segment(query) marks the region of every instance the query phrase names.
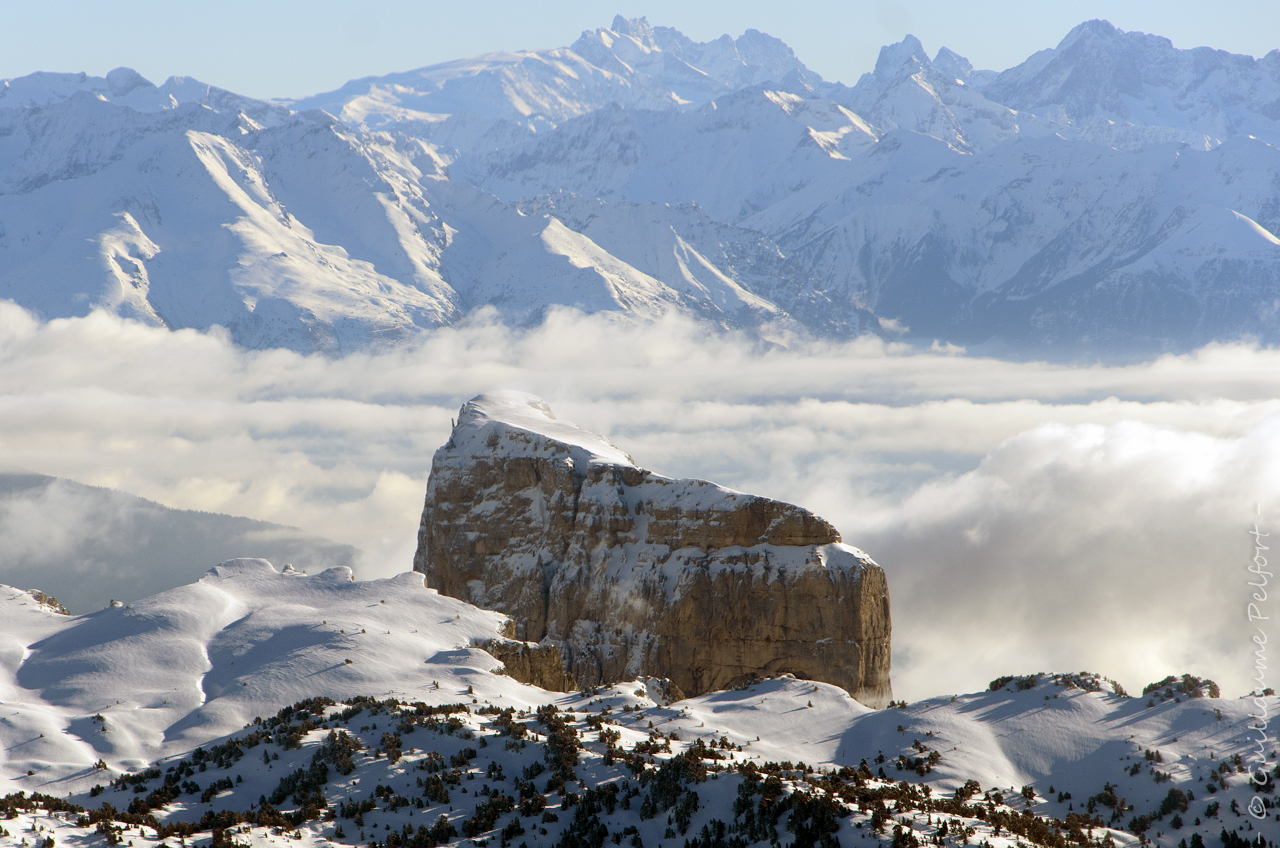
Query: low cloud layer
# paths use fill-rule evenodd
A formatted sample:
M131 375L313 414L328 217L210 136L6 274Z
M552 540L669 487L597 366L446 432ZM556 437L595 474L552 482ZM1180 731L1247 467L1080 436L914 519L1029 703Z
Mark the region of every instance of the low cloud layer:
M240 556L261 556L282 565L295 562L310 570L352 565L359 551L274 524L212 513L176 510L115 490L85 486L68 480L30 474L0 473L0 580L21 587L36 587L52 595L76 614L93 612L113 600L129 601L200 579L212 563Z
M909 698L976 689L998 674L1090 669L1118 678L1131 690L1168 673L1187 671L1216 678L1232 695L1251 689L1246 604L1251 521L1280 528L1280 402L1274 397L1280 352L1230 345L1126 367L1073 367L911 351L873 340L823 345L779 337L773 346L676 321L640 327L560 312L535 331L519 332L485 323L437 332L415 349L331 359L237 349L216 335L158 331L100 315L41 324L11 304L0 304L0 467L16 467L124 490L178 508L218 511L291 525L363 549L362 577L408 569L432 452L445 440L459 404L481 391L506 387L538 393L564 418L608 435L646 467L673 476L697 476L804 505L825 516L887 568L894 602L895 692Z
M1131 421L1105 426L1044 424L1001 443L970 473L926 483L906 499L871 516L859 538L885 562L898 565L893 597L895 621L909 622L895 634L905 690L964 692L976 667L994 676L1043 670L1101 670L1133 689L1166 675L1187 671L1220 680L1236 693L1247 690L1253 631L1246 617L1254 539L1247 533L1255 521L1280 535L1280 515L1274 507L1280 494L1280 420L1272 417L1239 438L1223 438Z

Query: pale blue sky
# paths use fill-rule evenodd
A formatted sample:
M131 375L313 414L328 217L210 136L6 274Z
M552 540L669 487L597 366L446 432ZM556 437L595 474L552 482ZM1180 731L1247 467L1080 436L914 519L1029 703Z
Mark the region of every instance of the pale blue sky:
M569 45L582 30L610 24L614 14L646 15L651 23L674 26L700 41L754 27L786 40L806 64L827 78L852 83L873 65L879 47L912 32L933 52L943 44L970 58L976 66L1004 69L1037 50L1054 45L1079 21L1101 16L1123 29L1163 34L1181 48L1204 45L1259 56L1280 45L1280 0L1223 0L1214 3L1179 0L1084 0L1072 3L952 0L871 0L855 2L616 0L562 0L553 4L497 0L463 2L240 0L194 3L153 0L23 0L0 0L0 79L42 70L102 72L120 65L131 66L158 83L171 74L188 75L245 94L262 97L299 96L332 89L351 78L408 69L488 51Z

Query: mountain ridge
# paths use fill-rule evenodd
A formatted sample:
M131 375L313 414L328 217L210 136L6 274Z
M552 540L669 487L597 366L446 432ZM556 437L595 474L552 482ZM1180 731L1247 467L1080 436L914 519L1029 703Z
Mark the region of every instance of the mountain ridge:
M1274 250L1280 209L1280 50L1258 60L1203 48L1177 50L1166 40L1092 21L1077 26L1058 44L1001 73L981 71L946 47L930 56L912 35L882 50L875 67L851 86L821 80L783 43L756 30L700 44L672 29L621 16L563 48L488 55L350 83L333 92L292 101L253 101L183 77L155 86L125 68L101 78L44 73L3 83L0 105L0 293L47 320L105 309L162 327L226 328L237 344L335 355L399 345L492 308L504 323L530 326L558 307L643 321L673 312L696 316L713 327L841 337L870 333L926 345L938 341L1021 357L1126 359L1230 340L1280 341L1280 251ZM566 226L555 211L594 203L599 213ZM592 221L635 219L636 203L645 206L643 233Z
M0 553L0 572L5 580L48 592L78 614L105 607L109 601L129 602L198 578L209 566L237 555L263 555L287 562L307 560L320 566L355 566L360 551L283 525L214 512L175 509L116 489L84 485L62 478L32 473L0 472L0 535L6 542ZM183 562L174 562L175 551L182 551Z
M510 615L516 636L560 652L566 673L582 687L608 685L639 676L667 678L679 692L697 695L782 672L839 685L868 707L881 707L893 699L890 678L890 605L886 574L865 552L844 543L833 525L798 506L731 490L704 480L667 478L644 469L608 440L556 418L547 404L534 395L506 391L481 394L463 405L448 441L434 454L413 565L441 593Z

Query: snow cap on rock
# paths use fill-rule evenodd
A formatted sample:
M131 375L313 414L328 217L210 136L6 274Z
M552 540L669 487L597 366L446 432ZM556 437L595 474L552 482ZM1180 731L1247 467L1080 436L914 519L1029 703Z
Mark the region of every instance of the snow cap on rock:
M505 390L479 394L462 406L454 432L455 442L463 430L485 428L495 422L519 429L543 435L549 438L587 451L593 459L613 464L636 465L631 457L603 436L585 430L572 423L559 421L547 403L535 395L522 392Z

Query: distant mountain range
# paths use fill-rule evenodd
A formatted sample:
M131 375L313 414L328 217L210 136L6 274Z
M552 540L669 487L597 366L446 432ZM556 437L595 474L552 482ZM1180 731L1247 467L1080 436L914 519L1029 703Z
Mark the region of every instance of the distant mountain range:
M528 326L558 307L647 319L676 311L725 327L778 327L832 338L867 333L922 343L940 340L1018 356L1127 357L1233 339L1280 340L1280 50L1258 59L1202 48L1179 51L1168 40L1091 21L1074 28L1060 44L1000 73L978 69L946 47L929 56L914 36L883 49L875 67L852 86L822 80L781 41L756 31L699 44L669 28L619 17L566 48L493 54L350 83L335 91L293 101L261 102L181 77L156 86L123 67L103 77L42 73L5 81L0 89L0 293L47 319L105 309L162 327L226 328L238 344L340 354L410 341L425 329L485 316Z

